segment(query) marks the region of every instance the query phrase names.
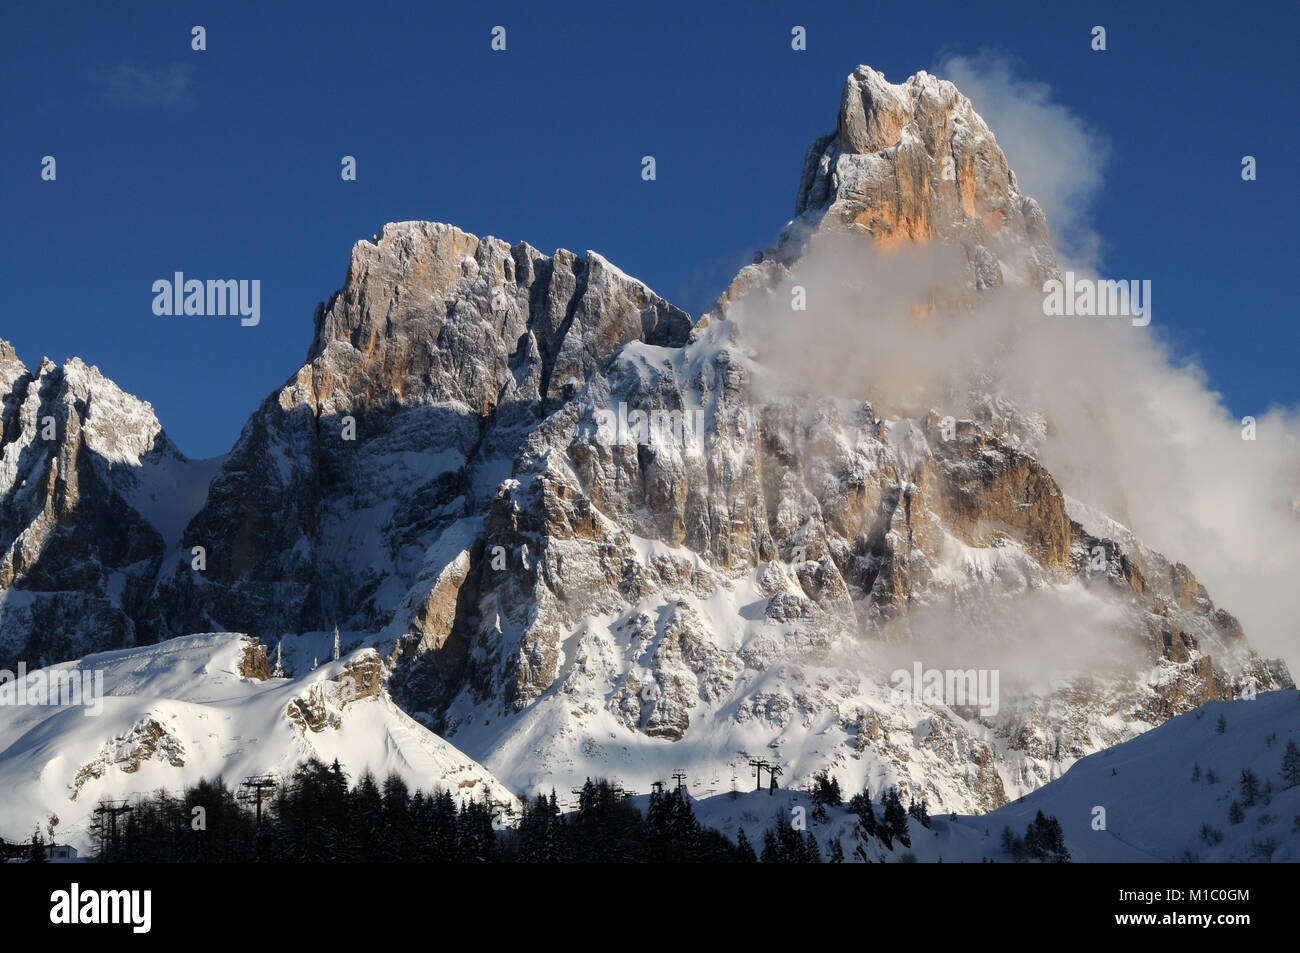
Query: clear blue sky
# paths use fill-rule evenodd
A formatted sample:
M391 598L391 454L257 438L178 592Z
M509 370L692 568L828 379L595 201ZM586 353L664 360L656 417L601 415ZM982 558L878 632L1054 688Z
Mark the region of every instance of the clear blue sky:
M1198 357L1237 415L1299 403L1296 281L1300 135L1296 118L1298 6L1293 3L1172 4L1054 3L649 3L313 3L296 12L279 3L56 4L6 0L0 19L4 105L0 117L0 247L5 293L0 332L29 364L78 355L154 406L181 450L194 457L225 452L253 408L297 369L311 340L313 307L340 286L352 244L392 220L431 219L541 248L595 249L696 315L790 216L807 142L833 128L844 75L867 62L896 82L950 54L990 48L1019 59L1023 76L1050 84L1056 98L1106 134L1115 148L1094 215L1109 275L1153 279L1156 320L1184 352ZM222 318L170 319L153 316L151 284L179 270L198 278L259 278L263 321L256 329ZM1092 25L1108 28L1107 53L1089 50ZM1242 155L1258 157L1259 181L1240 180ZM807 27L809 51L791 52L790 28ZM340 180L340 157L357 156L358 181ZM657 156L658 181L640 180L640 157ZM507 53L490 51L490 29L507 27ZM190 29L207 29L207 52L190 50ZM57 181L39 178L44 155L57 157Z

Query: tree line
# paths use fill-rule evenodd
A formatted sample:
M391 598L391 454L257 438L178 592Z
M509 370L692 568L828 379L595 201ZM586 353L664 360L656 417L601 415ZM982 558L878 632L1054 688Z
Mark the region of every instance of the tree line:
M643 814L618 787L603 779L587 780L580 792L577 811L562 813L554 792L525 801L516 824L502 825L503 809L483 796L459 803L449 790L412 791L397 774L379 780L368 772L351 784L337 761L328 766L312 758L263 802L260 827L256 815L221 779L200 781L178 796L164 791L135 798L126 813L98 812L91 828L101 862L159 863L180 862L242 863L261 862L480 862L739 862L756 859L721 833L700 823L682 791L653 792Z
M562 811L554 791L523 800L519 814L509 817L485 795L459 802L449 790L414 791L395 773L380 780L368 771L352 783L336 761L329 765L311 758L254 809L221 779L199 781L178 795L163 790L135 797L126 810L103 801L91 827L100 862L153 863L361 863L394 862L433 863L837 863L846 860L840 837L832 827L824 850L797 805L789 818L778 812L753 844L742 826L735 841L700 821L685 791L656 788L640 808L621 788L604 779L588 779L579 791L576 811ZM924 799L905 807L897 788L884 789L878 804L866 790L845 802L838 781L825 771L815 777L808 792L813 825L828 824L828 808L845 806L853 823L848 843L853 859L867 861L872 843L888 852L911 846L911 820L928 829L932 824ZM1023 837L1004 845L1018 859L1068 859L1058 822L1040 816Z

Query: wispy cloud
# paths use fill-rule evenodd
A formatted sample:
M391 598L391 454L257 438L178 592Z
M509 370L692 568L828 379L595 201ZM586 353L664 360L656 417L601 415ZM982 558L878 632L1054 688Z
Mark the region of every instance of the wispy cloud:
M1092 226L1090 206L1102 187L1112 148L1108 138L1090 123L1056 99L1049 85L1023 76L1018 61L997 51L984 49L974 56L940 53L936 74L955 83L991 128L1016 175L1022 192L1038 200L1054 233L1056 249L1063 266L1098 266L1102 244Z
M1041 289L1004 287L954 315L917 320L917 306L932 303L931 290L963 281L965 262L959 249L931 246L878 253L859 235L825 235L811 246L793 274L769 295L762 287L738 301L730 312L761 363L784 371L819 390L870 400L880 416L921 416L930 408L1001 427L998 407L1016 407L1027 426L1022 435L1068 494L1126 523L1143 543L1190 567L1216 604L1239 617L1253 646L1300 671L1300 586L1300 408L1259 408L1254 435L1209 386L1202 370L1165 347L1160 329L1178 318L1157 309L1152 329L1134 328L1128 319L1045 317ZM938 74L954 81L988 123L1018 177L1020 188L1043 205L1061 264L1091 276L1101 242L1092 224L1091 205L1104 185L1108 140L1058 100L1050 86L1023 77L1009 60L986 52L974 58L942 57ZM804 287L810 308L791 321L791 288ZM1070 609L1053 630L1079 639ZM1054 606L1042 602L1034 631ZM1109 652L1107 643L1091 641L1085 647Z
M91 71L90 78L99 88L102 95L114 105L130 108L173 105L191 101L191 68L188 64L176 63L164 67L146 68L124 61L109 69Z

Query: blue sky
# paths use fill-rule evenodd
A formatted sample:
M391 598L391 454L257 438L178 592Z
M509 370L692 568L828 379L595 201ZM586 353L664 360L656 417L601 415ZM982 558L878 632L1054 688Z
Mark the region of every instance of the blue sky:
M810 139L833 129L843 77L861 62L898 82L953 55L998 52L1109 142L1109 162L1090 209L1105 274L1154 282L1155 324L1181 355L1198 360L1237 416L1300 403L1294 281L1300 136L1295 116L1297 7L1293 4L1182 4L1155 11L1108 3L905 4L675 3L314 4L298 12L270 3L79 5L8 2L2 12L4 108L0 116L0 242L6 294L0 332L29 364L78 355L151 404L184 453L206 457L228 449L251 410L299 367L311 339L313 307L341 285L352 244L392 220L431 219L541 248L595 249L696 315L791 215L803 153ZM180 270L192 277L261 279L261 325L243 329L236 318L167 319L152 314L152 282ZM1242 182L1239 163L1247 153L1258 158L1258 181ZM340 180L341 156L357 157L357 182ZM658 180L642 182L640 158L656 156ZM790 29L807 28L808 51L790 50ZM507 52L490 51L490 30L507 28ZM1091 51L1090 30L1107 27L1107 52ZM207 51L190 50L190 29L206 27ZM40 180L44 155L57 158L57 181Z

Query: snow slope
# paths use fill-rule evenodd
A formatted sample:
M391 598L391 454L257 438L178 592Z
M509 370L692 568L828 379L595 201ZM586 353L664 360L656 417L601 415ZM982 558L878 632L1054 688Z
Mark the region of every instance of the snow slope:
M459 799L487 793L494 801L514 806L515 798L489 772L403 713L369 674L379 666L374 650L364 649L292 678L259 678L240 674L257 670L251 644L238 634L208 633L173 639L157 645L97 654L42 671L103 673L102 713L88 714L94 707L16 705L16 685L9 681L0 690L0 789L6 793L0 809L0 837L22 839L53 810L60 817L59 837L81 848L90 847L87 825L100 798L116 799L161 788L176 791L200 779L221 776L233 786L247 776L273 772L283 776L312 754L329 764L336 757L352 779L368 769L379 775L395 772L414 788L450 787Z
M983 816L934 814L930 830L909 817L910 847L895 843L892 852L874 840L867 851L872 859L896 862L907 853L920 862L1012 862L999 846L1006 826L1020 837L1039 811L1059 819L1073 862L1292 862L1300 860L1300 785L1287 789L1280 770L1288 740L1300 744L1300 693L1281 690L1234 702L1211 702L1124 743L1080 760L1063 776L1015 802ZM824 824L811 821L811 801L806 793L781 789L774 794L744 790L753 782L745 775L739 796L720 794L695 801L696 817L734 839L742 826L756 850L761 849L763 831L777 821L792 823L801 811L825 854L831 839L840 838L847 859L853 859L855 818L845 808L831 809ZM1234 825L1228 817L1231 803L1242 800L1240 777L1246 768L1254 772L1267 796L1243 811L1243 819ZM878 789L874 788L877 818L881 817ZM1221 735L1216 728L1221 714L1227 724ZM1201 835L1203 824L1212 829L1208 840ZM1198 765L1201 780L1191 780ZM1207 782L1212 770L1218 783Z

